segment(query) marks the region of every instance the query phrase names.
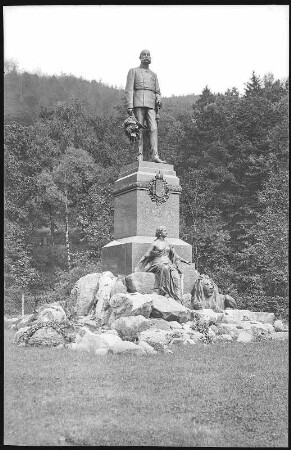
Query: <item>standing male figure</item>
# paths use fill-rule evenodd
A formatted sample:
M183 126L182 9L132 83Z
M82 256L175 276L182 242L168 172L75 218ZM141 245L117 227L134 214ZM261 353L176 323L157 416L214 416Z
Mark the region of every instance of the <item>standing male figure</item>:
M141 63L139 67L130 69L128 74L125 92L127 105L127 111L129 115L134 114L138 122L143 125L145 120L150 131L150 144L152 161L159 163L166 163L158 157L158 137L156 115L156 110L162 106L160 90L157 75L148 68L151 61L150 51L144 49L140 54L140 59ZM141 128L138 150L138 160L143 161L143 131Z

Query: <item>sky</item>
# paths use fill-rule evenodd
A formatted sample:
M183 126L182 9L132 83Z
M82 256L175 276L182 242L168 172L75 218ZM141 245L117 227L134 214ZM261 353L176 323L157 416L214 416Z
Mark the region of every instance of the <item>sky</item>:
M289 74L289 5L207 5L203 6L195 5L132 6L126 5L56 6L41 5L43 6L4 6L4 58L17 60L20 70L51 75L69 74L89 80L101 81L109 85L124 89L128 70L140 64L139 55L142 49L149 49L152 57L151 70L157 73L161 90L162 96L194 94L199 95L206 85L215 93L223 92L235 86L243 94L245 84L250 78L253 71L262 77L268 73L272 73L276 79L285 79Z

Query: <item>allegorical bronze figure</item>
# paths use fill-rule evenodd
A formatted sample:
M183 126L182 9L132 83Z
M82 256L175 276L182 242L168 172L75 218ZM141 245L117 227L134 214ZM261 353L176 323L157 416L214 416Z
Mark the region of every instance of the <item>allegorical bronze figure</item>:
M157 75L148 68L151 61L150 51L146 50L142 50L139 57L141 62L139 67L130 69L127 78L125 93L126 94L127 110L130 117L134 115L137 120L137 122L143 126L145 121L150 132L150 141L151 157L152 161L159 163L166 163L160 159L158 153L158 130L157 123L159 119L159 110L162 106L160 90ZM144 130L140 127L139 131L138 152L138 160L143 161L143 136Z
M179 261L189 265L190 263L179 256L175 251L173 247L166 238L167 234L166 228L163 226L159 226L156 231L156 238L149 248L145 255L141 258L134 271L138 271L140 265L143 264L146 271L155 273L158 277L159 289L159 294L170 297L180 302L182 297L181 286L181 272L178 266Z

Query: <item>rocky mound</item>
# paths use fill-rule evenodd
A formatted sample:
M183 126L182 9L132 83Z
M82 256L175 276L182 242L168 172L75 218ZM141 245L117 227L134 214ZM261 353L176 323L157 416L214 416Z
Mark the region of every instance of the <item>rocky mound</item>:
M17 330L13 341L19 345L66 347L72 350L92 352L97 355L128 353L136 355L155 355L160 352L172 353L172 348L182 345L202 345L221 341L242 343L257 342L261 340L280 340L288 338L288 327L279 320L275 320L274 313L254 312L246 310L228 309L218 312L208 308L203 308L195 311L172 299L157 294L154 288L154 279L150 282L148 275L143 279L139 272L136 283L132 273L128 282L120 277L114 277L110 271L101 274L91 274L79 280L74 288L70 297L64 305L59 302L45 305L34 314L22 318L18 320L6 319L5 327L12 327ZM129 286L130 293L125 286Z

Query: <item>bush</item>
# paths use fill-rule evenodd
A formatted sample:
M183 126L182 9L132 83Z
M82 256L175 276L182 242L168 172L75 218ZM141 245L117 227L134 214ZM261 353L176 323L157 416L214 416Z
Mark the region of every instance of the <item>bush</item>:
M209 334L209 327L211 324L211 322L208 322L203 319L199 314L195 313L194 312L193 322L191 326L192 329L203 334L202 342L206 343L207 344L212 342L212 338Z

